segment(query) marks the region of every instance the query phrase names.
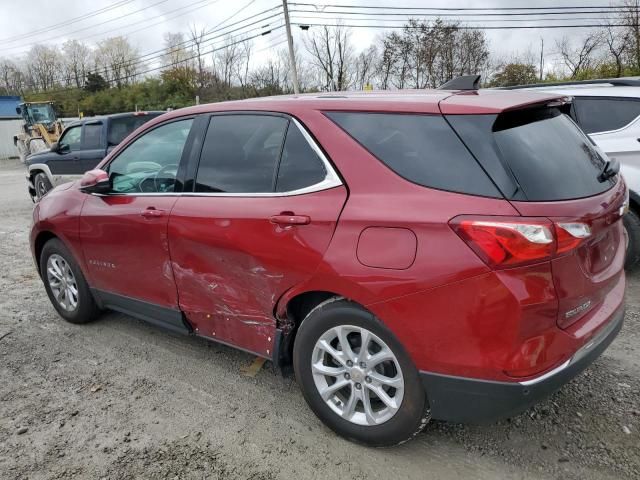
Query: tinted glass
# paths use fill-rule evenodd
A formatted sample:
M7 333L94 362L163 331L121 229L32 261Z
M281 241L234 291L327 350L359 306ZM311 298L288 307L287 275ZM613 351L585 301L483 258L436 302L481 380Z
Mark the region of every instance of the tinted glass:
M320 158L311 146L297 126L292 121L287 131L286 137L281 160L279 167L276 188L276 192L288 192L293 191L317 184L325 179L327 173Z
M108 129L107 139L110 146L118 145L125 138L137 128L150 120L157 117L159 114L142 114L138 115L134 115L110 119Z
M592 133L616 130L624 127L640 116L640 101L628 98L601 98L579 97L574 99L575 108L580 126L587 133Z
M359 113L333 112L326 114L350 135L392 170L409 181L428 187L470 194L494 197L501 197L497 189L442 116L432 115Z
M529 201L552 201L578 198L590 196L600 193L610 188L615 180L599 182L598 177L603 168L605 160L589 139L580 130L569 117L554 109L540 109L500 115L493 127L493 136L503 161L506 161Z
M81 141L81 128L83 128L80 125L68 128L67 128L64 133L59 140L59 144L62 149L66 149L74 151L80 149Z
M158 193L174 191L176 177L183 150L192 124L192 119L186 119L163 125L152 130L138 138L126 147L107 167L113 190L117 193Z
M254 193L273 192L276 168L281 151L288 120L282 117L262 115L222 115L212 117L204 142L196 179L196 192Z
M85 124L83 128L84 128L84 138L83 149L98 149L102 147L102 142L101 138L102 134L103 126L102 124Z

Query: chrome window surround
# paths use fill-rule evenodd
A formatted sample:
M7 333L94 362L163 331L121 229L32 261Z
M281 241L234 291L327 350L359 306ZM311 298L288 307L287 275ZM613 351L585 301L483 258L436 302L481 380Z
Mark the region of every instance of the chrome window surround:
M248 198L271 197L281 197L301 195L326 190L343 185L343 183L330 162L320 147L298 120L287 115L290 120L301 132L307 142L318 156L323 164L326 172L326 177L322 181L304 188L286 192L239 193L223 192L135 192L120 193L94 194L100 196L174 196L197 197L241 197ZM255 112L248 112L245 114L252 114ZM230 115L235 112L229 112Z

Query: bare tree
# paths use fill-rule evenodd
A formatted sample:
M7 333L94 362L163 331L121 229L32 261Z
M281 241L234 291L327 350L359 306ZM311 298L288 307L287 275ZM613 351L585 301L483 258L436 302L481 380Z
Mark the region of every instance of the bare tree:
M614 24L609 24L604 30L602 36L603 38L609 53L614 59L616 66L616 77L622 77L624 70L624 56L629 46L630 40L630 31L620 31Z
M22 95L25 88L25 80L23 72L17 64L10 60L0 59L0 91L6 94L15 94Z
M631 44L628 50L629 59L637 71L640 70L640 0L625 0L623 4L624 7L621 12L619 20L622 24L627 25L627 32Z
M230 88L234 77L237 71L237 63L241 60L242 52L240 48L233 38L229 36L225 40L225 46L218 48L213 51L214 74L220 81L225 88Z
M89 47L76 40L69 40L63 44L62 48L65 70L65 74L69 80L69 84L74 84L78 88L83 87L85 83L87 74L90 68L92 53Z
M377 46L371 44L368 49L360 53L355 60L355 88L362 91L366 85L373 83L373 79L377 76L377 69L380 62Z
M238 44L238 52L239 51L237 60L234 66L234 75L237 79L242 89L246 94L249 78L249 72L252 49L252 40L245 40Z
M114 82L118 88L129 84L134 83L140 65L138 61L139 57L137 49L132 46L125 37L118 36L109 38L99 43L97 48L95 61L97 69L106 80L110 82Z
M61 71L61 59L60 54L57 48L43 45L34 45L29 51L27 55L27 70L35 88L46 91L55 86L58 78L57 73Z
M190 67L190 59L193 55L187 47L186 42L182 33L172 33L168 32L163 35L164 45L163 64L166 68L185 67Z
M573 44L566 36L556 42L556 46L564 64L567 68L571 78L576 78L580 73L593 67L595 62L595 53L602 43L602 37L601 32L588 33L575 48Z
M197 76L197 84L199 88L203 88L205 83L205 64L204 53L202 50L202 44L205 38L206 32L204 28L199 29L194 25L190 27L190 39L193 46L192 48L196 56L196 62L198 75Z
M305 42L306 49L311 57L311 61L323 77L321 88L328 91L337 91L346 90L351 84L351 72L349 68L353 58L353 53L350 40L350 29L340 25L334 27L324 26L314 32Z

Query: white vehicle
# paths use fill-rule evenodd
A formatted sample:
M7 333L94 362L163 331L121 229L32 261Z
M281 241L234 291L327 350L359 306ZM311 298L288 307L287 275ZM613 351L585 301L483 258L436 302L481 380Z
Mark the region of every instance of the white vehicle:
M640 264L640 77L624 78L516 86L508 89L527 89L564 94L573 98L571 109L571 115L578 124L609 157L617 159L621 166L621 171L630 191L630 210L624 221L629 240L626 268L630 269Z

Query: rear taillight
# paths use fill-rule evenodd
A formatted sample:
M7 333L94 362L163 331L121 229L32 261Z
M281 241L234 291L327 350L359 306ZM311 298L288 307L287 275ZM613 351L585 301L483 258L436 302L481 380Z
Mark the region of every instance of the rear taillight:
M554 224L550 220L542 218L512 217L479 217L461 216L453 219L450 224L453 229L485 263L494 268L500 269L542 262L548 260L557 255L566 253L579 246L591 233L589 226L582 223L562 223Z

